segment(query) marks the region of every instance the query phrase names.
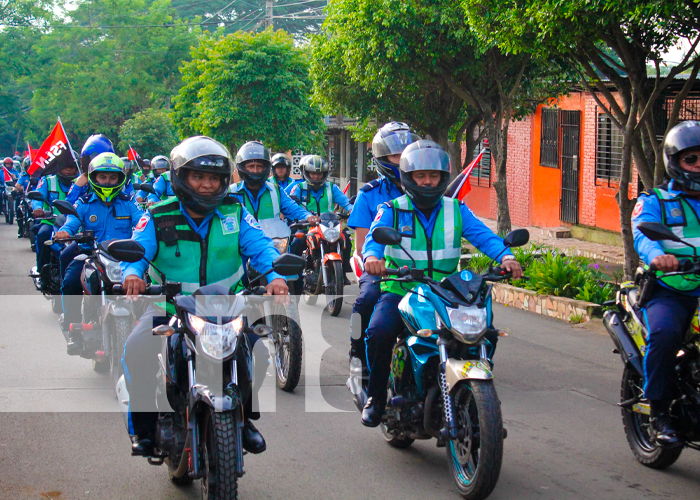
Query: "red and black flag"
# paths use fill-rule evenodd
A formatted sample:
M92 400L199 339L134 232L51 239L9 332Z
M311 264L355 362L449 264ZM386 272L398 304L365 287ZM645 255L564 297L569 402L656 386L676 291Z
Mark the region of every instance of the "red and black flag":
M445 196L458 199L458 200L462 201L465 196L471 191L471 187L469 178L473 169L481 160L483 155L483 150L448 186L445 195Z
M78 169L80 168L75 158L65 131L59 118L53 129L38 151L32 151L33 156L32 163L27 171L31 177L36 178L54 174L68 166L75 165Z
M129 149L127 155L128 160L133 161L131 162L136 161L140 169L144 168L145 164L143 160L139 155L133 148L134 147L129 146Z

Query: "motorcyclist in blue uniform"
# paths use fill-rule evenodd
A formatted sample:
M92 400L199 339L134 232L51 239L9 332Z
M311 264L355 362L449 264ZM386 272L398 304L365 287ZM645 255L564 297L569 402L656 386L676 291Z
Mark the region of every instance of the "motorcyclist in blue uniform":
M79 157L80 170L82 174L75 181L66 199L70 203L74 204L89 191L89 180L87 174L90 162L99 155L103 153L115 153L113 145L109 139L102 134L92 134L85 142L81 150Z
M18 238L22 238L24 224L25 218L24 220L25 215L21 209L22 197L25 194L30 191L30 177L27 171L31 163L31 159L27 156L23 161L21 167L21 171L12 192L16 193L15 200L15 211L18 228Z
M700 142L700 121L686 121L678 124L668 132L663 145L663 155L666 171L670 179L652 190L641 193L633 211L632 219L635 248L642 260L648 265L653 264L659 272L666 273L679 270L679 258L692 256L693 249L668 241L654 242L642 234L637 227L642 222L658 222L668 226L681 238L696 247L700 247ZM675 447L684 445L676 430L669 415L669 408L672 397L675 358L682 345L683 338L698 307L698 298L700 294L700 281L694 276L676 276L660 279L651 297L643 308L649 332L647 349L644 358L644 394L650 403L650 421L657 445L664 447Z
M101 153L90 162L87 171L91 189L79 199L75 206L79 217L69 215L64 224L54 236L55 241L72 236L82 229L94 231L97 244L112 239L127 239L131 237L132 229L140 220L142 212L132 200L132 196L122 192L126 179L124 165L120 158L113 153ZM85 261L74 259L81 251L78 244L74 242L63 250L61 258L63 279L61 288L64 312L62 322L63 328L68 330L70 323L81 323L82 288L80 278ZM70 332L67 348L68 355L78 355L82 350L82 334L78 330Z
M366 184L359 191L347 224L355 230L355 252L362 260L362 249L369 229L381 204L404 195L400 180L399 163L401 154L408 145L420 140L419 136L412 132L407 124L398 122L390 122L381 127L374 137L372 144L372 152L381 177ZM380 295L378 277L363 272L359 280L359 293L354 303L350 324L351 336L350 361L357 357L366 369L366 357L364 333L369 325L370 318Z
M176 196L155 205L144 215L134 231L133 239L145 247L145 257L164 272L168 281L181 282L184 294L191 294L200 286L217 283L238 291L243 273L243 258L249 259L254 268L263 274L271 269L273 261L279 254L250 213L228 192L232 174L232 162L227 148L211 138L199 136L187 139L172 150L171 157L171 180ZM132 455L150 456L153 450L155 426L158 414L153 406L161 342L152 335L152 327L168 320L153 308L149 308L127 340L122 361L129 394L129 431L132 436ZM245 404L245 420L242 432L242 447L252 453L260 453L266 449L265 440L250 421L259 418L248 398ZM124 289L129 297L145 292L146 283L142 280L148 264L143 260L136 263L122 264ZM289 290L283 277L273 272L268 277L267 293L271 295L287 295ZM266 363L254 354L261 349L253 347L255 366L265 371ZM259 339L253 334L248 334L252 345ZM261 375L256 368L256 382L260 381Z
M486 227L462 202L443 196L449 183L450 163L448 154L437 144L432 141L421 140L406 147L401 156L399 167L401 183L406 194L381 206L365 240L363 254L366 272L374 276L385 276L387 264L394 268L412 263L397 246L383 246L372 239L372 231L378 227L393 227L404 236L402 245L417 262L418 267L426 269L427 275L438 280L453 273L458 269L461 252L461 239L466 238L473 245L493 259L502 254L501 265L516 278L522 277L522 269L509 250L504 247L503 240ZM381 283L382 293L372 315L366 335L367 356L370 372L367 392L368 400L362 412L362 424L369 427L379 426L385 408L392 349L397 337L404 328L398 308L398 304L407 291L395 282Z
M161 155L154 157L151 161L151 167L156 179L152 186L157 193L153 194L149 193L147 199L150 205L166 199L175 195L173 191L170 179L170 161L166 156Z
M67 199L73 183L78 175L78 170L77 165L73 164L60 170L57 174L41 177L37 186L36 191L42 194L49 204L34 200L32 202L32 217L39 218L52 213L51 203L56 200L65 200L71 202ZM37 272L43 275L43 269L46 264L49 264L52 250L43 244L47 241L50 240L55 229L54 222L47 220L41 220L38 226L35 226L36 236ZM45 280L42 276L41 283L41 288L45 287Z
M271 160L272 168L272 175L269 179L278 186L282 190L287 192L287 195L295 185L301 182L301 180L291 178L292 162L286 154L282 153L278 153L273 156Z

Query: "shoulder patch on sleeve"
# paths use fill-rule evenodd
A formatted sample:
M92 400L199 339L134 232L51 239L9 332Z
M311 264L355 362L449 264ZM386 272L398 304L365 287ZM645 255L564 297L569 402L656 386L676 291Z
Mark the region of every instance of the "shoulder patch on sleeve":
M134 226L134 231L139 232L143 231L143 230L151 219L149 212L142 215L142 216L135 227Z
M643 209L644 203L644 202L643 198L639 198L633 210L632 214L632 218L635 218L640 215Z
M367 183L360 188L360 191L367 192L375 188L380 185L380 181L379 179L375 179Z
M257 229L261 229L258 223L258 222L252 214L248 213L247 213L245 217L245 221L251 226Z

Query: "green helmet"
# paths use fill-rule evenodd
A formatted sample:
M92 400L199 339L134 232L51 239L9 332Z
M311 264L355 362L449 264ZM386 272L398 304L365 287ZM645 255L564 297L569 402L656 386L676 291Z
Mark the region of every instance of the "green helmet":
M122 189L126 180L125 166L123 161L114 153L106 152L100 154L90 161L88 168L88 178L93 190L102 201L107 202L113 201ZM98 172L114 172L118 174L118 180L116 184L99 184L96 179Z

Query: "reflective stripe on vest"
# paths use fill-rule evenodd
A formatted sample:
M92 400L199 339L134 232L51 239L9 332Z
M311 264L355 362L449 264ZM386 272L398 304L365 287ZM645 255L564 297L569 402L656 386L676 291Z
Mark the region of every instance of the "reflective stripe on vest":
M253 208L252 203L248 194L243 188L243 181L237 184L232 186L231 192L241 195L245 203L246 209L259 221L269 219L280 218L280 196L279 187L271 181L266 181L265 185L267 188L260 198L258 204L258 208L257 213Z
M674 234L689 244L700 248L700 222L698 215L683 196L674 197L666 190L655 188L654 191L660 204L663 224L669 227ZM700 278L691 275L661 278L662 283L681 292L696 290L700 285ZM667 240L658 242L665 253L679 257L690 257L694 254L693 249L683 244Z
M457 271L461 254L462 224L461 215L459 211L459 201L449 198L443 198L443 206L438 214L433 231L432 237L428 240L425 230L420 222L408 197L404 195L391 201L394 208L394 228L403 235L401 245L415 260L417 267L428 271L430 276L438 280ZM385 256L388 267L398 268L404 266L412 266L411 260L404 253L399 246L385 246ZM382 291L405 295L413 285L402 285L396 282L383 282L381 286Z
M234 289L245 274L240 254L239 237L242 209L239 203L228 203L220 205L219 210L224 216L222 220L217 214L210 220L208 234L204 240L193 230L180 210L179 200L172 198L153 206L151 210L156 230L158 249L153 263L164 272L168 280L182 283L183 293L190 294L203 285L218 284ZM155 281L159 281L158 274L151 269L151 275Z
M65 200L68 194L60 188L58 179L54 174L45 178L47 183L47 198L49 201L51 197L51 193L55 193L58 200ZM55 225L56 222L42 219L40 222L44 224ZM48 204L44 203L44 211L53 211L52 207Z
M315 197L312 195L307 181L305 181L299 184L301 189L301 200L304 207L309 211L317 215L328 212L332 212L334 207L332 190L332 186L327 181L324 186L324 193L318 202Z

